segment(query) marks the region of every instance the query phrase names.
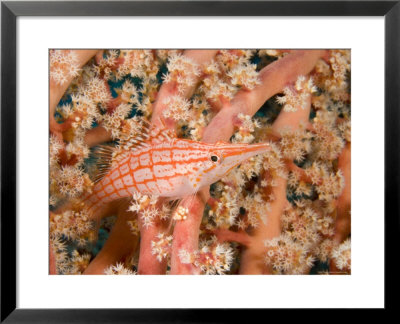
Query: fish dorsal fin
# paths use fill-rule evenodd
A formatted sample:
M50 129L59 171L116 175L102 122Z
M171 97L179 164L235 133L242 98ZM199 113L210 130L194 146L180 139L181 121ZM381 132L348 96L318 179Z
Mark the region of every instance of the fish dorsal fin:
M149 141L153 144L157 144L159 143L168 141L169 142L173 140L173 139L177 137L175 132L172 130L166 127L165 121L161 118L158 119L159 123L157 125L153 124L150 129L149 134Z
M167 128L164 121L160 117L158 125L151 124L146 119L141 119L141 129L138 136L122 135L119 140L119 145L120 149L125 151L149 148L152 144L156 144L167 141L170 141L174 138L176 138L176 133L172 130Z
M148 147L149 147L148 140L149 142L150 124L150 123L144 119L140 119L140 131L139 131L137 136L133 136L132 134L127 134L121 133L120 137L119 138L119 146L121 150L129 151L133 150L142 149Z
M91 154L91 158L95 159L95 169L91 177L92 181L95 183L99 182L109 171L111 167L115 150L114 146L106 145L100 145L96 146Z

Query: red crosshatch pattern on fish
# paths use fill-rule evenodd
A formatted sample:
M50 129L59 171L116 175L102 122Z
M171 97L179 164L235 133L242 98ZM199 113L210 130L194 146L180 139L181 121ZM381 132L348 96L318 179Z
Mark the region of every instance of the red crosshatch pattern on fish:
M106 175L94 186L93 191L85 200L88 207L95 211L103 204L113 200L131 196L138 192L142 194L177 198L195 193L203 186L215 182L235 166L246 159L257 154L264 152L270 148L269 144L263 143L253 145L224 143L208 144L182 139L173 138L168 142L162 141L152 142L150 138L140 149L120 152L119 158L114 159Z

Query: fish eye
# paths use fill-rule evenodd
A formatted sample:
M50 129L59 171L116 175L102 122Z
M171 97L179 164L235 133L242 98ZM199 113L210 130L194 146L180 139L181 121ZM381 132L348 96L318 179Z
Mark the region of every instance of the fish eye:
M214 155L211 155L210 159L212 160L210 161L217 162L218 160L218 156Z

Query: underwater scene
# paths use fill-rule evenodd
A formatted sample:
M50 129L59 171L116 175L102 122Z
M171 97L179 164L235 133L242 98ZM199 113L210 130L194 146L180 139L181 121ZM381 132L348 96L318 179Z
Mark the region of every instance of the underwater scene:
M351 274L351 51L346 49L167 49L106 49L102 50L50 49L49 58L49 274L56 275L163 275L247 275L251 274L290 275L328 275Z

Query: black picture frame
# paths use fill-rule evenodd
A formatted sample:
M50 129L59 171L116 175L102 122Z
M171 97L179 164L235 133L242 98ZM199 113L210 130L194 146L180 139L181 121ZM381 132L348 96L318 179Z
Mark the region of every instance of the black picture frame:
M6 1L1 3L1 322L10 323L86 323L165 322L185 323L198 322L217 322L236 321L238 314L247 311L239 309L234 310L228 309L208 310L164 309L16 309L17 296L16 291L16 165L17 161L16 154L16 39L17 35L16 20L18 16L384 16L385 24L385 205L385 309L392 309L396 302L390 298L395 289L398 276L391 264L398 254L390 257L389 250L396 246L395 238L399 236L399 167L400 146L399 142L400 116L400 0L394 1L132 1L126 2L100 1L94 7L93 2L25 1ZM261 316L265 310L252 310L251 317Z

